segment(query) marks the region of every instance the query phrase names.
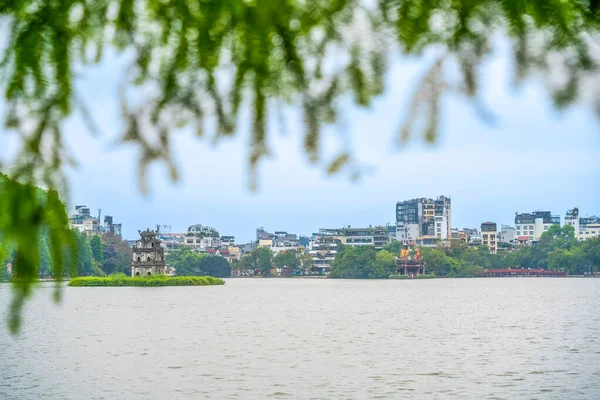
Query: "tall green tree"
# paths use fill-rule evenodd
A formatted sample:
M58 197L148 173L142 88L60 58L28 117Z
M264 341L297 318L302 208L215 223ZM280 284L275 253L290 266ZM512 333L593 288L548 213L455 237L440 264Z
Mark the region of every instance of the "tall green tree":
M273 255L270 249L265 247L257 247L248 254L240 258L239 262L237 263L237 267L242 270L249 271L259 271L263 275L269 275L273 266Z
M392 240L392 241L388 243L381 249L389 252L395 255L399 255L400 254L400 250L404 247L401 242L396 240Z
M200 259L199 266L199 275L206 276L212 276L221 278L230 277L231 275L231 266L229 262L224 258L220 256L208 256Z
M456 258L449 257L443 249L439 248L421 248L421 257L424 262L427 273L432 273L438 276L454 276L456 272L457 261Z
M261 270L263 275L269 275L273 265L272 261L273 255L270 249L265 247L259 247L252 252L255 253L256 264L256 268Z
M95 235L91 238L90 243L93 259L99 263L102 264L104 260L104 253L103 248L102 241L99 235Z
M77 276L83 276L94 275L92 251L88 238L86 234L82 232L77 232L78 250L78 261Z
M293 270L298 268L300 265L300 261L297 256L295 251L287 250L276 255L272 258L272 262L275 267L280 268L284 268Z
M226 259L220 256L208 256L205 254L196 252L187 247L183 247L179 250L170 252L166 258L167 265L175 268L177 276L202 276L231 277L231 265Z
M370 246L357 246L359 247L344 246L341 251L337 253L329 275L330 278L359 279L375 279L388 278L392 271L384 268L390 264L386 262L386 256L378 263L376 250Z
M187 247L182 247L180 250L171 252L166 256L166 264L176 269L177 276L197 276L202 275L201 271L200 262L207 255L198 253Z
M103 247L103 251L101 268L103 272L107 275L119 273L124 273L128 275L131 273L130 265L130 261L124 259L124 258L115 245L110 244Z
M307 252L302 252L300 256L299 257L300 267L304 269L313 269L314 262L312 256Z
M53 267L52 263L53 261L50 252L50 248L48 235L44 232L43 232L40 239L39 249L40 255L40 262L38 271L38 275L43 278L49 277L53 275Z
M375 266L374 270L371 274L372 276L376 276L380 278L387 278L392 274L396 272L396 254L392 253L385 250L381 250L376 253L375 262L374 266Z

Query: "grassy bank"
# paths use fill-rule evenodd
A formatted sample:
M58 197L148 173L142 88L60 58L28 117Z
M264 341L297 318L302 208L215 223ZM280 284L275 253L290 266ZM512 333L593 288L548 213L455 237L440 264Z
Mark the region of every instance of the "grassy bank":
M218 278L207 276L180 276L174 277L157 275L146 277L136 277L132 278L122 274L119 274L106 277L78 277L71 280L68 285L74 287L103 287L123 287L127 286L142 287L177 286L199 286L222 285L226 282Z
M432 279L436 278L436 275L435 274L431 274L419 275L413 278L407 275L401 275L393 274L389 276L389 279Z

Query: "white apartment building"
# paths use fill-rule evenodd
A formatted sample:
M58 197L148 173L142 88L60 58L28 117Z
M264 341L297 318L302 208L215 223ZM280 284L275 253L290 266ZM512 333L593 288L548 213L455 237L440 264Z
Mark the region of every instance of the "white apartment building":
M203 251L207 248L218 247L220 246L220 241L219 237L201 237L193 236L186 234L183 244L184 245L198 251Z
M451 239L451 198L443 195L435 199L421 198L413 199L396 203L396 239L406 244L410 241L416 241L420 239L429 240L447 241Z
M575 231L575 235L579 238L580 226L579 211L577 207L567 211L565 217L565 225L569 225L573 227Z
M549 229L549 227L555 224L560 225L560 216L553 216L550 211L536 211L531 213L516 213L515 220L515 225L517 238L522 238L526 236L528 237L529 241L535 241L539 240L542 234Z
M600 223L592 223L590 224L582 225L579 229L578 235L577 236L579 240L586 240L600 237Z
M419 236L420 236L419 232L419 225L415 224L407 223L401 221L396 224L396 239L402 243L405 244L412 241L416 241Z
M337 253L337 249L338 241L332 237L324 236L317 236L310 247L309 253L312 258L314 267L320 269L323 274L328 274Z
M204 251L208 248L212 248L219 247L221 244L219 232L215 229L211 227L198 224L189 226L182 244L195 250L196 251Z
M515 228L507 225L502 225L498 239L499 242L504 243L515 243L515 240L516 242L518 236Z
M576 207L570 210L567 210L565 217L565 225L573 226L577 240L586 240L600 237L600 218L595 216L589 217L580 217L579 209Z

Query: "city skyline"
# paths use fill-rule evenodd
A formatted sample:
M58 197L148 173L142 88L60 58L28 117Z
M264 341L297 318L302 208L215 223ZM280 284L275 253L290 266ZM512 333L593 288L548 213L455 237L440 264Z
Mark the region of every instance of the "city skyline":
M309 231L299 231L289 228L284 224L277 226L258 225L249 229L251 232L248 237L241 237L233 233L224 231L216 224L211 225L201 221L192 221L184 226L179 227L168 223L157 223L134 229L134 234L130 237L127 236L128 229L124 229L123 238L128 240L135 239L140 231L147 229L154 230L159 224L161 230L165 227L169 227L169 233L183 234L187 232L190 227L202 225L206 228L214 229L221 236L231 236L235 237L235 243L239 244L252 242L256 240L256 233L258 229L263 229L274 232L281 231L300 236L310 236L317 233L322 229L355 228L362 228L391 225L395 227L396 221L389 221L381 223L374 222L362 224L349 224L345 223L336 225L323 226L319 226ZM565 219L565 215L573 209L567 209L562 213L552 210L533 209L531 210L523 210L513 213L512 218L506 223L491 219L483 220L471 226L458 223L452 225L452 229L456 229L461 230L465 228L479 230L482 224L489 223L493 223L497 225L497 232L500 232L502 226L508 226L517 229L519 224L515 224L515 216L517 213L522 214L528 214L532 212L544 211L549 212L554 216L560 217L561 225L569 224ZM581 213L579 217L597 216L599 213ZM91 209L91 216L95 217L94 209L86 204L76 206L79 207L83 206ZM68 214L74 216L78 211L74 209L69 209ZM111 216L115 221L115 223L121 225L121 220L117 217ZM453 202L452 209L453 211L455 206ZM402 201L414 200L412 199L406 199Z

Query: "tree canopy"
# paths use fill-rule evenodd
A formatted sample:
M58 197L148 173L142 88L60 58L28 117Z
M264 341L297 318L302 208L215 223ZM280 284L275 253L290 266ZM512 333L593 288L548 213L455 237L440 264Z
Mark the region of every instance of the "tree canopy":
M176 179L176 171L170 151L170 135L174 129L190 126L202 137L206 116L216 120L215 139L236 134L236 120L243 103L250 107L252 137L248 157L251 172L270 150L267 146L267 115L282 100L304 110L304 148L311 162L320 160L319 145L323 125L335 122L340 98L349 95L358 106L367 106L384 91L386 69L394 50L418 55L428 48L438 48L440 56L425 74L399 138L404 142L419 125L427 141L436 140L442 90L457 86L445 81L443 70L449 60L458 60L462 73L461 91L475 99L478 95L480 62L492 51L493 34L499 33L511 40L517 81L533 71L546 73L546 80L558 108L577 100L580 87L598 72L593 54L600 26L600 3L595 0L481 0L459 1L401 0L334 0L312 1L288 0L126 0L0 1L0 15L8 22L4 32L9 41L1 54L0 73L6 112L4 125L22 133L23 152L15 161L15 176L26 179L39 179L54 184L67 158L61 122L75 111L92 120L75 88L76 78L88 65L102 60L107 47L131 55L133 60L120 92L124 127L121 140L138 144L141 150L140 166L142 174L149 163L159 160L165 161ZM350 149L329 162L328 170L333 173L346 168L352 176L358 172L352 168ZM556 84L550 75L559 70L562 78ZM413 124L421 115L427 121L423 124ZM137 94L144 104L132 100Z
M180 250L171 252L166 256L166 261L169 266L175 268L177 276L203 276L226 277L231 276L231 267L228 261L224 258L220 256L207 256L206 254L198 253L186 247L182 247Z
M337 253L328 277L333 278L358 279L386 279L395 272L396 262L395 255L385 250L377 252L374 247L368 246L361 246L355 247L345 246L341 246L341 250Z

